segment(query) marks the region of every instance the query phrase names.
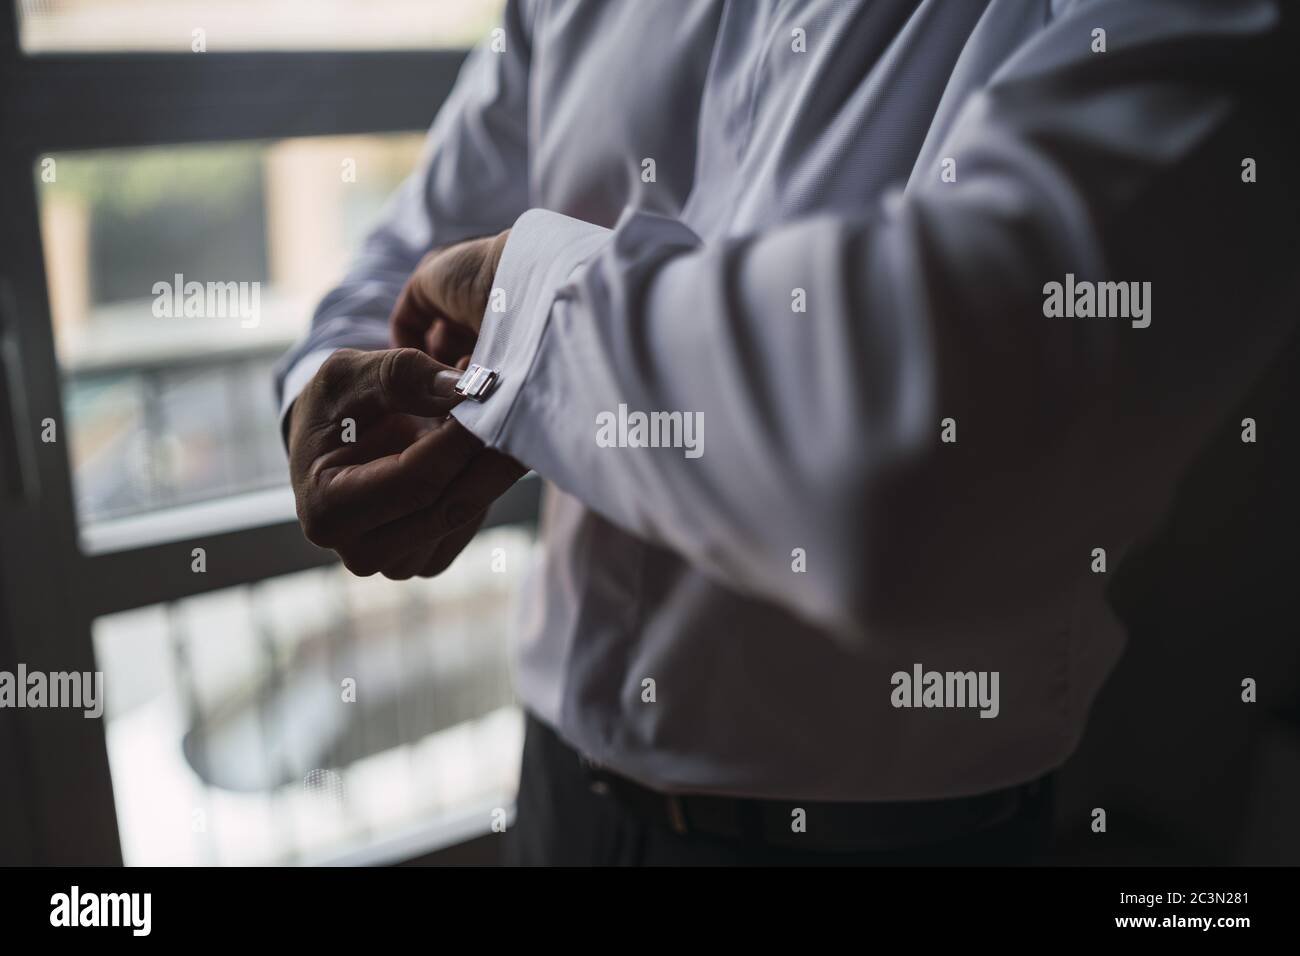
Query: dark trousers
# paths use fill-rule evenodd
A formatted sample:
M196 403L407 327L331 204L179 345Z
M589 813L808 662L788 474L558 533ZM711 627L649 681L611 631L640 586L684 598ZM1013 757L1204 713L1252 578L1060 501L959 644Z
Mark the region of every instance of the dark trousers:
M883 851L800 850L695 833L677 834L664 822L635 811L605 788L594 786L582 767L579 754L560 739L549 727L529 714L526 718L525 740L516 817L506 834L504 862L511 865L591 866L618 865L1011 865L1035 863L1046 849L1051 829L1052 803L1050 786L1043 786L1034 801L1012 819L988 829L938 844ZM870 804L863 804L863 813L870 813Z

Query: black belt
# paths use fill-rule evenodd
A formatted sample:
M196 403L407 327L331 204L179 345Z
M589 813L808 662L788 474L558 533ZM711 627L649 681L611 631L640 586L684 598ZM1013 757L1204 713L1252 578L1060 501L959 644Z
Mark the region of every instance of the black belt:
M666 793L641 785L573 751L594 793L611 796L633 813L650 822L662 824L680 835L694 834L797 849L827 851L862 851L919 848L976 834L1040 809L1050 782L1050 775L1030 782L969 797L897 802L850 802L780 801Z

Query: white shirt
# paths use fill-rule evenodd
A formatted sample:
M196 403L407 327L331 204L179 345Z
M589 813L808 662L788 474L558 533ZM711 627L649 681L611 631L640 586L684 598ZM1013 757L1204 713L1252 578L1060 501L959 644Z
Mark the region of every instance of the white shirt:
M307 337L281 367L285 407L332 348L387 346L386 318L406 276L428 248L514 226L495 280L505 311L488 310L473 361L499 373L494 389L453 412L477 436L524 462L553 485L544 520L545 556L523 614L518 681L522 700L577 748L621 773L663 790L816 800L895 800L971 794L1027 780L1063 762L1080 738L1091 702L1120 653L1124 636L1104 597L1108 572L1163 513L1176 477L1287 332L1293 269L1261 237L1295 233L1296 209L1242 176L1245 156L1283 177L1278 145L1255 120L1243 70L1263 63L1280 18L1269 0L713 0L523 0L506 9L504 51L475 50L431 130L425 162L398 193L350 274L322 303ZM1051 283L1072 291L1103 281L1137 283L1146 317L1048 314ZM895 675L997 674L996 717L986 708L928 706ZM613 447L634 412L679 412L704 426L696 457L683 447Z

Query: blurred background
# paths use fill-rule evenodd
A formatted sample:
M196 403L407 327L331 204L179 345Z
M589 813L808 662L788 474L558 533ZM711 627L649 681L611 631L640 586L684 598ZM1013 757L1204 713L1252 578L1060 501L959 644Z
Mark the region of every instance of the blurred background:
M84 524L283 484L284 454L274 407L267 400L271 364L303 330L317 302L339 278L388 195L417 162L421 137L415 133L380 136L318 137L263 143L218 143L59 154L42 157L58 175L53 183L39 183L41 229L57 351L64 378L78 512ZM236 279L260 284L259 324L247 329L239 317L155 317L153 285L179 274L196 281ZM356 181L344 181L343 162L355 165Z
M215 96L233 74L255 103L259 85L228 71L282 72L284 82L264 89L271 104L319 111L312 135L254 136L205 100L191 104L213 136L160 121L138 132L86 133L87 148L44 149L40 140L77 140L77 116L21 127L28 150L15 150L33 190L45 288L18 288L16 299L48 304L48 353L29 328L36 310L15 308L9 391L38 405L43 351L56 364L69 501L40 500L73 526L74 554L53 557L56 566L79 561L100 597L69 623L105 677L104 749L121 860L130 865L405 861L484 833L494 809L511 807L522 736L508 671L508 636L515 597L534 550L535 488L500 510L450 572L434 581L357 580L316 549L277 546L296 532L270 371L345 267L395 186L416 166L423 137L465 50L499 22L501 0L16 0L7 55L16 70L29 70L83 89L87 69L152 68L161 89L170 70L202 70L208 56L212 74L179 82ZM261 321L249 329L238 318L156 317L152 286L179 273L192 280L259 283ZM398 78L419 49L437 66L423 86L361 91L374 98L402 94L409 121L345 116L330 107L331 87L301 81L304 66L351 84L356 68ZM189 540L212 540L246 571L137 585L161 549L183 562ZM11 594L23 588L25 561L11 558L4 577ZM93 793L97 763L91 759L76 773ZM335 71L319 51L342 51ZM33 720L38 750L46 732Z
M158 51L191 49L191 30L202 28L213 41L213 49L232 50L394 49L414 46L468 48L497 21L504 0L16 0L21 16L19 24L21 47L29 52L80 51Z

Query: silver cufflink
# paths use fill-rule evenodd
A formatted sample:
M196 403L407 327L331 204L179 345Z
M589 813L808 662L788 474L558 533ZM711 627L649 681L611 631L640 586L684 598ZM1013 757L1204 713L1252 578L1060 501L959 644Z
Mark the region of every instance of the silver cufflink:
M487 394L497 381L499 375L496 371L477 364L471 364L454 387L456 393L471 399L480 400Z

